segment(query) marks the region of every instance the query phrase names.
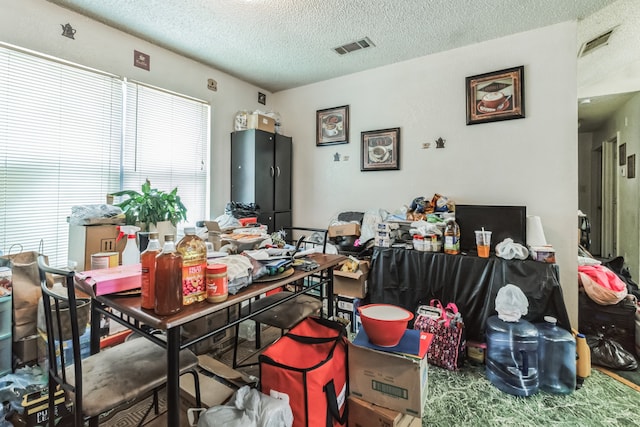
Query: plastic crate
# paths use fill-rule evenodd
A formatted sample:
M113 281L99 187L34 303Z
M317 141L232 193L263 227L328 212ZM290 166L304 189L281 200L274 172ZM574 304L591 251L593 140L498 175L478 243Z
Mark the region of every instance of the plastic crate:
M0 337L11 333L12 323L12 300L11 295L0 297Z
M7 334L5 335L0 335L0 376L10 373L12 370L12 343L11 334Z

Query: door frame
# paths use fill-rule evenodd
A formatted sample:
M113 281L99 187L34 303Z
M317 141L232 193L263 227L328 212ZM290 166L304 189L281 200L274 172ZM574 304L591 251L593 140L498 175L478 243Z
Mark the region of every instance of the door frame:
M618 230L618 211L617 207L618 199L618 143L620 136L618 131L616 134L602 143L602 191L601 204L602 208L601 231L601 256L607 258L617 256Z

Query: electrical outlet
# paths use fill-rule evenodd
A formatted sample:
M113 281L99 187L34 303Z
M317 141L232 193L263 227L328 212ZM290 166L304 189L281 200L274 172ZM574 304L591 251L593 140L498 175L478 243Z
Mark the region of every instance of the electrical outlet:
M109 239L102 239L101 242L101 251L104 252L111 252L116 251L116 240L115 238L111 238Z
M208 79L207 83L207 87L208 89L213 91L217 91L217 82L213 79Z

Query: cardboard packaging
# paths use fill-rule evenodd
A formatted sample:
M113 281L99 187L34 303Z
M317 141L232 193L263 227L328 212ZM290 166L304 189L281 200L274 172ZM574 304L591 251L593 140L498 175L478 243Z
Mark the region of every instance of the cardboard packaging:
M79 288L91 296L96 296L140 288L141 286L141 263L97 270L91 270L77 273L75 278Z
M421 419L408 415L361 400L352 396L348 396L348 425L351 427L421 427Z
M198 319L183 326L182 331L183 338L187 340L203 335L208 332L216 329L227 324L227 310L223 310ZM235 328L228 328L220 332L189 347L194 353L198 355L211 352L220 353L233 347L233 339L235 332ZM229 322L238 318L238 308L235 306L230 309L229 315L230 317Z
M35 361L38 359L37 342L37 335L32 335L13 342L13 352L16 357L23 363Z
M374 245L380 247L384 247L386 248L391 247L395 241L396 240L389 237L385 237L375 236L374 239Z
M358 332L361 326L360 316L357 309L361 302L360 298L356 298L347 296L338 295L336 298L336 311L337 317L345 319L349 325L347 329L349 332L356 333Z
M334 294L338 294L358 298L365 298L367 294L367 280L369 269L369 261L359 261L359 269L355 272L340 271L340 265L334 269Z
M247 129L258 129L267 132L271 133L275 133L275 119L261 114L251 114L247 116Z
M412 357L396 353L384 352L355 345L350 342L349 347L349 377L350 395L369 402L422 419L428 391L428 364L427 357Z
M119 252L119 259L122 259L122 252L126 244L126 238L116 242L119 233L116 225L110 224L106 225L69 225L68 257L69 261L76 262L78 271L91 270L91 255L102 252Z
M356 223L346 223L348 224L335 225L328 227L328 233L329 237L348 236L360 236L360 224Z
M23 395L22 405L24 409L24 414L28 426L47 426L48 417L48 388L45 388ZM55 404L54 408L56 417L62 417L69 414L65 401L64 390L60 389L54 394Z

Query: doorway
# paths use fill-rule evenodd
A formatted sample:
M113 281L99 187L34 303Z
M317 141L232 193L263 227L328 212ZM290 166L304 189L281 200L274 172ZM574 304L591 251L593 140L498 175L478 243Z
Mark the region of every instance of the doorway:
M619 135L617 134L605 141L602 145L602 153L601 157L602 161L601 200L601 256L605 258L611 258L617 255L618 249L618 211L617 207L618 199L618 182L617 178L618 166L618 141Z

